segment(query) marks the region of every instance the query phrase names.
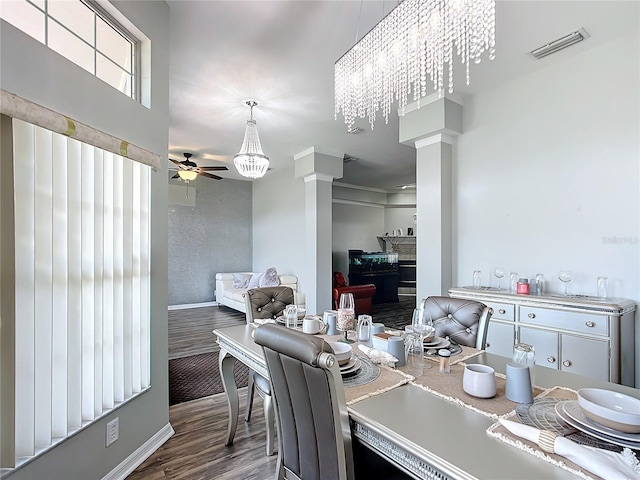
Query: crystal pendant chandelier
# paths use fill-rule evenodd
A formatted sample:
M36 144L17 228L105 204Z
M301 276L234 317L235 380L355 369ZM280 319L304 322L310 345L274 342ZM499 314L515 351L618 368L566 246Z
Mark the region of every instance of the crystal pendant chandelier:
M404 0L335 63L335 118L341 111L348 127L352 126L356 117L363 118L367 116L372 129L379 109L387 122L393 101L398 100L399 115L403 115L411 94L413 101L418 101L428 93L428 79L435 90L442 94L445 83L445 67L447 71L448 91L452 94L454 87L453 63L454 51L466 68L466 83L469 84L469 68L471 62L480 63L482 54L488 51L490 60L495 57L495 0Z
M250 120L248 120L243 142L239 153L234 156L234 164L239 173L243 176L254 179L263 177L268 169L269 163L268 157L264 155L260 142L257 129L256 122L253 118L253 107L257 106L257 102L253 100L247 100L245 103L251 108L251 115Z

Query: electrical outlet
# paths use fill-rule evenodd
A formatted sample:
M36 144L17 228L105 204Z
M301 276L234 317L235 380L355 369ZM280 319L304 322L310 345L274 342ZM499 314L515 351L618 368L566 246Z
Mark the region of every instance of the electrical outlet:
M115 419L107 423L106 428L106 447L108 447L113 443L118 440L119 436L119 417L116 417Z

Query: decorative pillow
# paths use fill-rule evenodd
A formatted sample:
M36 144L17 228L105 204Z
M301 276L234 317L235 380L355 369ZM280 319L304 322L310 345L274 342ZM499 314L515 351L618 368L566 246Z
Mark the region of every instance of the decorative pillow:
M251 278L247 286L247 289L259 288L261 280L264 275L264 273L255 273Z
M252 277L252 274L248 273L234 273L233 276L233 284L234 288L241 289L247 288L248 285Z
M280 285L280 280L277 273L275 266L267 269L260 280L260 287L274 287Z

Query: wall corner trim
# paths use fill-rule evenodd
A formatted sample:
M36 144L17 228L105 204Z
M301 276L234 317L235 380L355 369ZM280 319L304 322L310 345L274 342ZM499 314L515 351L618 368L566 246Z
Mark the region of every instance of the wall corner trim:
M175 432L169 422L156 433L115 468L102 478L102 480L124 480L130 474L150 456L164 444Z
M438 134L419 140L415 142L415 148L419 148L423 147L437 143L442 143L453 144L453 137L448 135L442 134Z

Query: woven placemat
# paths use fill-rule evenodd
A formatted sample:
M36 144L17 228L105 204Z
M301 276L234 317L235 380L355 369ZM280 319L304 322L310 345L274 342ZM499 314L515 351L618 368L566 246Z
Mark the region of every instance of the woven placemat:
M351 387L345 386L345 394L347 405L351 405L364 399L383 393L400 386L409 383L414 377L399 370L380 365L380 374L376 379L369 383Z
M589 480L602 478L591 474L587 473L578 466L564 457L554 454L543 452L540 447L536 444L513 434L498 422L497 422L487 429L487 434L519 449L527 452L537 457L562 468L582 478ZM575 400L577 396L575 391L564 387L554 387L544 392L541 396L548 397L555 397L570 400ZM521 423L514 411L513 416L508 420Z
M432 369L424 370L423 375L415 377L411 383L425 390L449 401L473 410L496 420L513 413L517 404L505 398L505 376L496 372L496 396L488 399L474 397L463 391L462 384L465 363L461 362L450 366L450 374L441 373L435 364ZM545 390L535 387L534 396L540 395ZM407 369L403 366L400 370Z

